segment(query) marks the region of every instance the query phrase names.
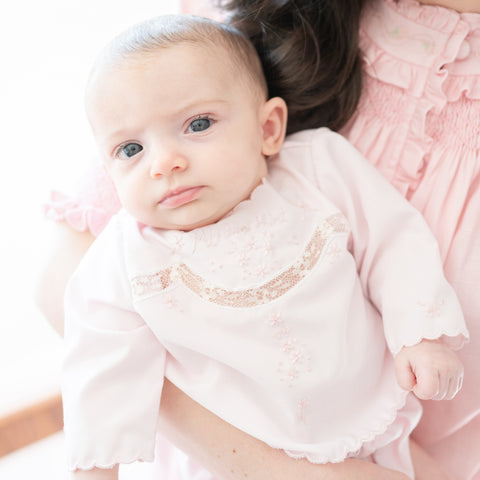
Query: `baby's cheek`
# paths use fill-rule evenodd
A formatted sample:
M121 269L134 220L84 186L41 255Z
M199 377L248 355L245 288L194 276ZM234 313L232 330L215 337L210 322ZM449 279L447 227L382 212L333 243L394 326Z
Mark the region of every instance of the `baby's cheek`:
M128 180L117 181L117 190L119 197L121 203L123 207L129 211L134 212L141 208L143 197L140 186L136 181L126 179Z

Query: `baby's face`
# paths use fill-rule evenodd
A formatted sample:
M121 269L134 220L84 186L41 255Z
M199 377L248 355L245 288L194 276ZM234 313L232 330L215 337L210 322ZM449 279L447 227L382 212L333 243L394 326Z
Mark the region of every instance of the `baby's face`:
M262 119L264 101L259 101L245 80L241 80L221 57L221 53L190 45L179 45L158 51L153 54L134 57L120 66L108 67L95 74L87 93L87 113L104 162L116 186L122 205L141 222L158 228L188 230L216 222L240 202L247 199L266 173L266 161L262 153L263 143Z

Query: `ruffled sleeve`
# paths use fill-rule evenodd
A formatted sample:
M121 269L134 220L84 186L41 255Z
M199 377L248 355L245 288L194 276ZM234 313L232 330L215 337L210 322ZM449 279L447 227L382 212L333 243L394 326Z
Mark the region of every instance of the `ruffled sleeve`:
M67 289L65 302L65 337L66 355L63 368L62 388L66 445L69 469L109 468L119 463L128 463L138 460L153 461L156 429L165 363L165 350L131 305L131 295L121 251L122 240L115 220L103 233L88 252L71 280Z
M351 246L364 290L383 317L386 339L392 353L396 355L403 346L416 344L423 338L434 339L442 337L454 348L460 348L469 336L458 300L452 288L445 279L437 244L422 216L399 194L380 175L343 137L327 130L322 129L305 134L312 135L312 159L319 188L346 216L352 229Z
M121 206L113 183L103 168L99 165L95 165L88 170L80 182L76 194L69 196L57 191L52 192L48 201L45 206L45 212L46 218L55 221L63 221L67 222L69 226L78 231L90 231L94 236L98 236L105 227L112 216L119 211Z

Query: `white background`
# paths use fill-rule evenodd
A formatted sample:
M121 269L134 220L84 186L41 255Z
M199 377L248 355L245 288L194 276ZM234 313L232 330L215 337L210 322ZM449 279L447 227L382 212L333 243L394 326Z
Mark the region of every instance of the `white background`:
M177 12L179 0L45 0L20 0L3 7L0 18L0 275L0 416L48 395L58 388L58 377L61 355L61 341L34 306L33 291L42 253L48 224L43 217L42 203L46 201L50 189L54 188L68 192L94 156L94 148L83 112L83 91L89 68L97 52L110 38L131 24L158 14Z
M132 24L155 15L178 12L178 0L23 0L19 0L3 6L0 18L0 311L0 417L58 392L62 345L60 339L34 305L33 292L46 244L45 240L49 224L44 218L42 206L52 188L69 192L94 156L94 147L83 112L83 91L90 65L101 46L117 33ZM54 480L67 478L63 449L63 437L61 433L0 459L0 478ZM145 469L149 464L134 465L131 473L132 480L138 478L138 468ZM131 471L125 468L125 477Z

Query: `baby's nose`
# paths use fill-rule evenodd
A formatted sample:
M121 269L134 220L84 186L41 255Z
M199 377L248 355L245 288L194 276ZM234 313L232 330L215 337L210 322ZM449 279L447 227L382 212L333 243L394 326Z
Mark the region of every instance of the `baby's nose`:
M186 157L177 151L171 150L166 151L164 148L162 152L158 152L155 159L153 160L151 165L150 174L152 178L157 178L163 176L167 176L175 172L182 171L186 169L188 165Z

